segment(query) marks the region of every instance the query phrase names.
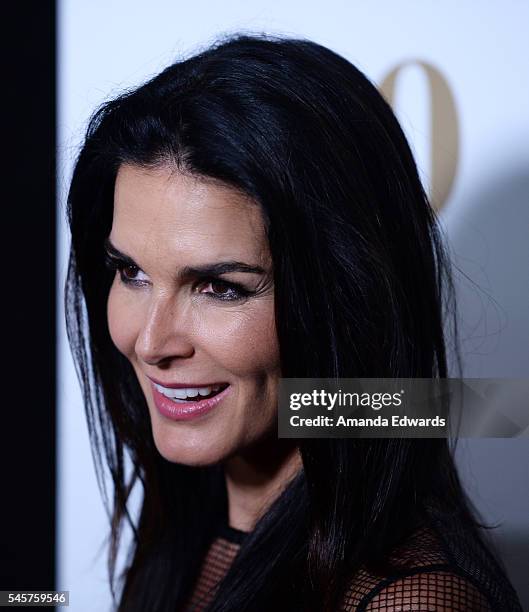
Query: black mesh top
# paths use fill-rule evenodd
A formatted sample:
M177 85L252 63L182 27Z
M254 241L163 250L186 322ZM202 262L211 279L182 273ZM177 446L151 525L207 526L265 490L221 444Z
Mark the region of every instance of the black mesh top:
M401 612L410 611L433 612L523 612L515 592L501 569L480 543L472 540L455 525L433 520L432 526L418 528L406 543L393 551L391 561L399 568L399 572L390 576L375 575L364 568L353 577L338 612ZM228 570L247 534L226 525L222 525L205 558L192 595L185 612L202 612L214 596L216 586Z

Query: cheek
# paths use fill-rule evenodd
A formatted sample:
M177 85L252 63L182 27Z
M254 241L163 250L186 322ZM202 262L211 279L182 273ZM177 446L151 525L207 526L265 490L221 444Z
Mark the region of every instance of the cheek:
M205 340L204 347L213 356L228 370L238 376L254 376L260 373L264 375L275 372L279 367L279 347L275 324L273 300L267 300L247 309L243 309L239 312L224 313L216 313L202 320L202 336Z
M107 302L107 318L111 339L118 350L124 355L130 358L133 354L138 331L136 323L139 319L138 305L134 306L119 289L114 282L110 290Z

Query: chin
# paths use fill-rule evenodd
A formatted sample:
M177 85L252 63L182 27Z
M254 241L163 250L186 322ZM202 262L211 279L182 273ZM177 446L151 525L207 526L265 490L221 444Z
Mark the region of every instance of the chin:
M211 465L216 464L222 461L232 454L231 449L229 445L219 444L212 444L210 440L193 440L186 431L154 431L154 442L158 451L163 458L170 462L194 467Z

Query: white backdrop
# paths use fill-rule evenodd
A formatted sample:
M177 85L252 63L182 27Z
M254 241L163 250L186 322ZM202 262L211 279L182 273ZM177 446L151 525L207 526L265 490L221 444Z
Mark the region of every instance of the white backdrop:
M455 1L359 1L258 0L206 2L115 0L63 0L59 2L59 147L58 168L59 215L58 301L61 305L68 243L64 211L67 185L88 117L101 102L153 75L176 59L210 43L219 34L238 31L261 32L307 37L327 46L351 60L380 86L395 67L400 65L392 103L414 148L423 180L439 203L457 264L480 286L479 290L463 279L459 285L465 373L466 377L529 377L529 98L528 42L529 4L521 0ZM108 522L98 495L78 385L65 336L63 310L58 311L59 346L58 405L58 589L69 590L72 612L111 609L106 578L106 546ZM529 607L529 590L523 573L529 566L529 439L462 441L458 456L462 474L475 501L487 520L503 523L496 536L513 581ZM432 96L439 95L439 107L446 110L452 98L454 116L432 117ZM425 66L439 76L449 96L432 87ZM432 143L441 159L432 161ZM435 134L436 120L442 129Z

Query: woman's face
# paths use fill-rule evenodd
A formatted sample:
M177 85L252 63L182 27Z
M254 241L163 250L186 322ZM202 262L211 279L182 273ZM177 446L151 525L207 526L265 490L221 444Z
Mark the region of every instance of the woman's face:
M207 465L234 456L266 438L275 427L277 410L277 383L280 375L279 352L274 317L274 295L272 263L262 215L258 205L230 187L181 174L164 165L153 170L123 164L118 173L115 186L113 222L108 244L109 256L119 257L118 251L129 259L120 264L109 293L107 311L111 338L118 349L132 364L147 401L155 443L161 455L170 461L190 465ZM163 386L155 388L153 380Z

